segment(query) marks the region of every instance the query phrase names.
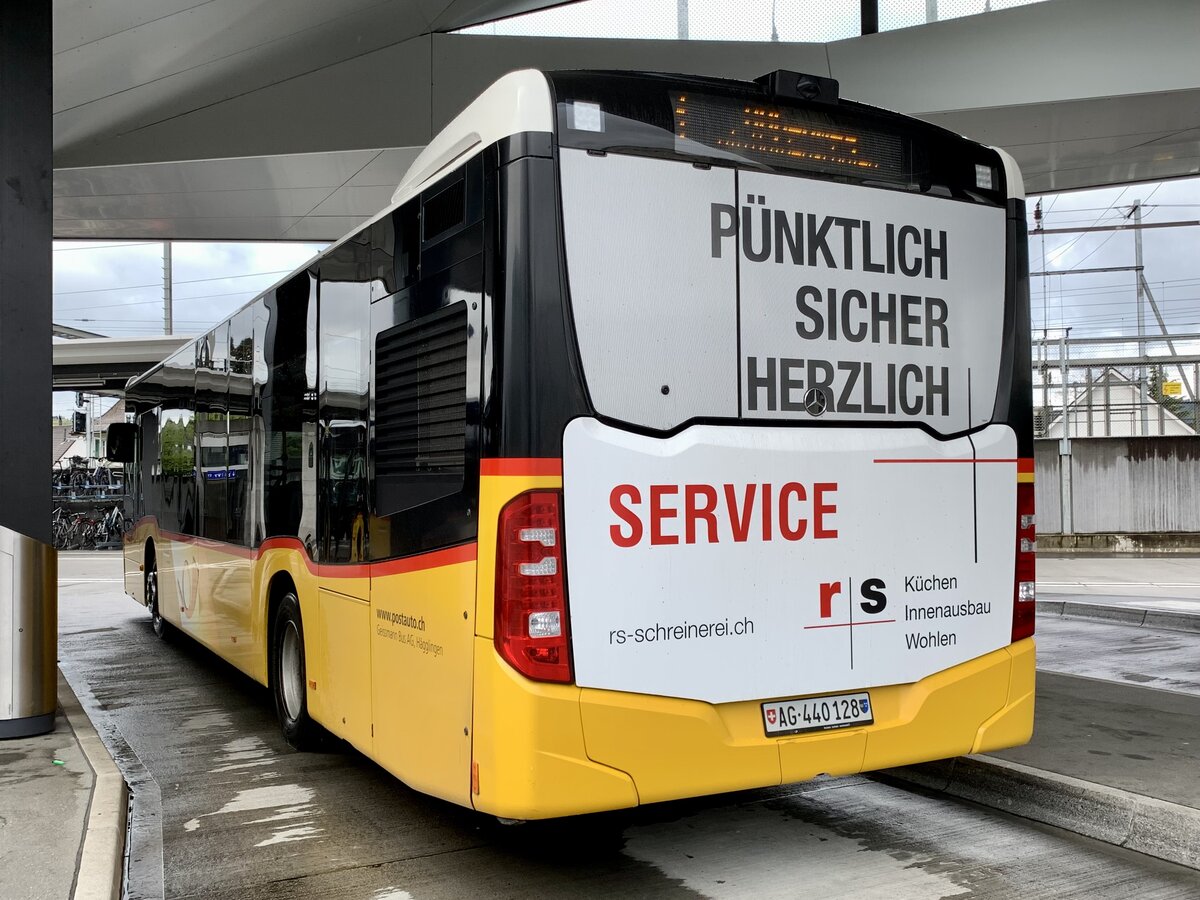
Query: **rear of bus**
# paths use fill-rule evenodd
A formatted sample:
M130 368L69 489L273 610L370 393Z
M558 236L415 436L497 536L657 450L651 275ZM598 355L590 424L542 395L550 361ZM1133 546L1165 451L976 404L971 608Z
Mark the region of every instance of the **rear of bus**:
M479 633L476 641L472 789L475 807L514 819L561 815L865 771L1017 745L1032 733L1034 686L1032 430L1025 213L1019 173L1006 155L926 124L839 99L834 82L782 72L752 83L613 73L549 74L556 129L551 139L527 135L501 156L497 254L504 263L492 313L494 377L485 387L479 559Z

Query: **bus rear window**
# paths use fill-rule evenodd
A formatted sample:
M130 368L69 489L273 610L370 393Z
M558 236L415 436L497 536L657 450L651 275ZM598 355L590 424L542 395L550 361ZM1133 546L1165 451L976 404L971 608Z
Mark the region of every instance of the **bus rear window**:
M995 152L938 127L851 101L820 103L774 97L763 85L709 79L603 73L584 78L570 72L549 74L555 93L559 146L567 148L685 160L708 165L803 175L812 178L889 188L1002 207L1008 199L1003 167Z

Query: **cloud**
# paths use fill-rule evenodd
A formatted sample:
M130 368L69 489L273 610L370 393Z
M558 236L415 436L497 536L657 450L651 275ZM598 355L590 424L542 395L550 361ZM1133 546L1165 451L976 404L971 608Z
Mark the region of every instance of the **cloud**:
M1071 326L1073 334L1137 334L1137 300L1135 272L1125 271L1031 277L1032 322L1036 330ZM1046 228L1085 227L1129 222L1132 203L1142 201L1144 223L1200 219L1200 178L1041 196ZM1144 276L1171 332L1200 332L1200 276L1195 269L1199 233L1196 226L1142 229ZM1128 267L1135 265L1135 234L1131 231L1030 236L1030 269L1035 272ZM1147 332L1158 333L1157 322L1148 306L1143 311ZM1030 198L1028 205L1031 231L1033 209L1037 198Z
M132 242L123 244L56 241L54 257L54 322L112 336L163 333L163 252L161 243ZM172 245L174 333L199 335L232 313L288 272L303 264L325 245L321 244L263 243L254 244L177 242Z
M108 242L54 241L54 323L116 337L164 333L163 294L163 244L156 242ZM225 319L287 273L303 265L326 245L307 243L234 243L176 242L172 245L174 334L199 335ZM65 415L74 409L74 393L59 392L54 395L54 415Z

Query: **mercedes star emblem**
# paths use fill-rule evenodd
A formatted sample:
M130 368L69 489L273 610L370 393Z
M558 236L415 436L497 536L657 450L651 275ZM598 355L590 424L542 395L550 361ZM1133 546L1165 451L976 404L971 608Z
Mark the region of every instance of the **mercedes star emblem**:
M821 416L826 410L828 406L828 398L824 389L818 388L812 388L807 391L804 398L804 409L811 415L815 417Z

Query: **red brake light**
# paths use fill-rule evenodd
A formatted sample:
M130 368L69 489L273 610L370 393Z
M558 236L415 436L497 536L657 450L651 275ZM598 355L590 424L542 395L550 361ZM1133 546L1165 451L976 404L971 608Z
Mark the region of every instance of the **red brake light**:
M556 491L532 491L517 496L502 509L499 519L496 583L494 643L499 654L519 672L533 680L569 683L573 680L569 649L569 623L566 602L565 573L560 507L561 495Z
M1036 584L1036 527L1034 511L1034 484L1030 482L1017 483L1016 556L1012 629L1012 642L1032 636L1035 630Z

